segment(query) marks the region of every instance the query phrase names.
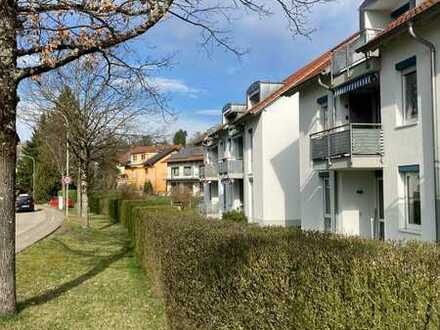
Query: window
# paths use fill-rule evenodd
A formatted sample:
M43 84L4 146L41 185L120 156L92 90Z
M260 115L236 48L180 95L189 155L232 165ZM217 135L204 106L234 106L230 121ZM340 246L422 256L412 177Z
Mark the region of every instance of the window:
M332 231L331 214L331 203L330 190L331 192L330 184L330 180L328 176L322 178L323 180L323 191L324 211L324 232L328 232Z
M141 160L145 160L145 154L142 154L141 156Z
M172 176L174 177L178 177L180 174L179 167L172 167L171 172L172 170Z
M254 143L253 139L254 135L253 133L253 129L249 129L248 131L249 147L248 151L249 157L249 167L248 169L249 173L253 173L253 151Z
M135 154L131 157L133 157L133 162L136 162L137 160L137 155Z
M408 227L417 226L421 226L421 212L420 189L420 183L419 172L409 172L403 173L404 187L405 191L404 202L406 223Z
M190 166L185 166L184 169L184 176L191 176L192 174L192 167Z
M328 104L326 103L321 105L322 118L322 122L323 130L326 130L330 128L329 121L329 113Z
M402 72L403 88L403 111L402 115L403 119L403 124L409 123L417 121L418 117L418 99L417 72L415 66Z
M320 111L321 125L323 130L326 130L330 128L330 116L328 104L328 97L329 96L325 95L319 98L318 97L317 103L318 103L320 107Z

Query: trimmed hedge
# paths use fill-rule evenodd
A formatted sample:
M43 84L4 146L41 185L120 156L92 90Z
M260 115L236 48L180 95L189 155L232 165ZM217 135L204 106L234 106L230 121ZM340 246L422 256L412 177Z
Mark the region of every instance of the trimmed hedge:
M247 218L244 213L237 210L233 210L228 212L223 213L222 218L222 220L229 221L237 223L248 223Z
M167 208L135 208L127 225L134 240L141 265L150 270L160 283L165 302L170 329L179 329L438 329L440 325L440 248L434 245L410 243L402 246L356 238L346 238L320 233L281 228L265 228L205 220L189 212L181 212Z
M170 202L168 198L164 197L151 197L151 198L132 200L119 200L118 205L118 210L117 221L122 223L123 225L127 226L128 223L132 221L133 212L132 212L135 208L153 206L161 205L165 206L169 206Z

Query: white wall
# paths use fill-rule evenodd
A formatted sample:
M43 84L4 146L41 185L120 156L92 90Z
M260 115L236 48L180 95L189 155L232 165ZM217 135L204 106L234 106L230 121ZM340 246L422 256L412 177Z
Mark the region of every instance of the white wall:
M300 96L299 130L300 140L300 190L301 202L302 228L306 230L324 230L323 207L324 203L323 199L322 180L313 168L310 152L310 134L320 131L322 128L320 121L320 106L317 102L317 99L328 94L329 105L329 109L333 109L332 100L330 92L320 86L315 82L311 82L301 87Z
M281 97L265 109L261 115L262 133L262 183L256 190L257 195L262 195L263 215L263 220L265 225L279 225L284 226L295 225L299 226L301 220L299 176L299 94L288 97Z
M245 199L244 211L250 222L263 224L263 196L261 192L263 191L262 168L262 122L260 121L261 117L257 116L246 121L244 129L244 201ZM251 143L249 132L251 128L253 132L253 143ZM253 145L253 150L251 150L251 144ZM252 185L254 189L250 189Z
M408 239L435 240L433 173L432 131L431 126L432 121L431 110L431 96L429 51L423 46L405 34L390 42L381 51L382 60L381 79L381 106L385 145L384 170L385 227L385 234L387 239ZM403 191L398 170L398 165L413 165L414 163L420 165L421 189L421 207L422 225L420 233L413 233L403 230L403 224L402 203ZM398 127L397 115L402 105L401 73L395 70L395 64L414 55L417 55L417 62L419 105L419 124L408 127ZM423 27L416 27L420 35L434 42L440 51L440 30L435 28L439 26L440 20L438 19L434 22L425 23Z

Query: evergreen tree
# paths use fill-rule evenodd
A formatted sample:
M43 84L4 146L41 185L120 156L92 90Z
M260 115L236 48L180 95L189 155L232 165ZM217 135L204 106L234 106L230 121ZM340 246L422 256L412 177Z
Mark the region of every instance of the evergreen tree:
M187 131L185 131L181 129L179 129L175 134L173 139L173 143L177 145L181 145L185 146L186 145Z

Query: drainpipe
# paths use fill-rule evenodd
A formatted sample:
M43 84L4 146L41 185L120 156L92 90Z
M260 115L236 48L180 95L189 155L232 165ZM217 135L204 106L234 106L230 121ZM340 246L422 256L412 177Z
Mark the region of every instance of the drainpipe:
M436 224L436 241L439 242L440 240L440 220L438 217L440 213L440 194L439 185L440 177L439 179L438 156L438 145L439 147L438 133L437 124L438 126L437 101L437 96L436 67L436 49L434 44L418 35L414 28L414 24L411 20L408 24L408 31L412 38L413 38L422 44L429 49L431 53L431 57L430 61L431 67L430 71L431 73L432 101L432 137L433 141L434 169L434 179L435 201L435 206L434 213Z

